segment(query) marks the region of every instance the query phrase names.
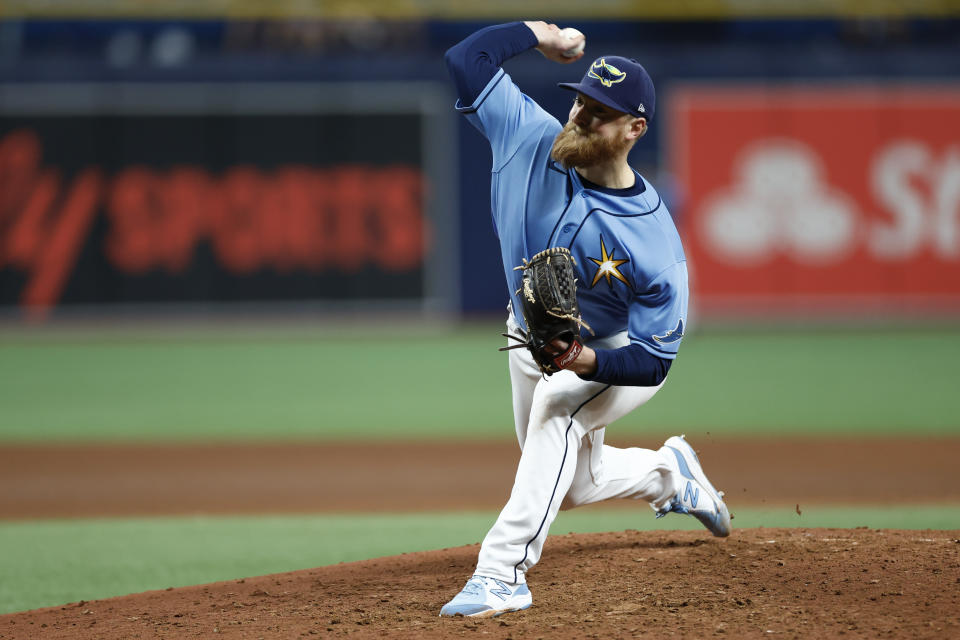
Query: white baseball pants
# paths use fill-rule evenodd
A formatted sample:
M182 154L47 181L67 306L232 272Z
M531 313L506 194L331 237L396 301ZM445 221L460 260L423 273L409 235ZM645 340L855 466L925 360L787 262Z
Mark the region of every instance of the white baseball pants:
M543 377L527 349L513 349L509 354L516 432L522 452L510 498L482 543L476 573L513 583L525 582L525 573L539 561L550 526L560 510L614 498L630 498L649 502L656 509L666 505L676 492L669 459L659 451L636 448L618 449L603 444L605 427L648 401L661 387L616 386L583 380L569 370ZM616 348L628 344L628 337L624 334L591 342L593 348ZM508 332L515 333L518 329L511 316L507 324Z

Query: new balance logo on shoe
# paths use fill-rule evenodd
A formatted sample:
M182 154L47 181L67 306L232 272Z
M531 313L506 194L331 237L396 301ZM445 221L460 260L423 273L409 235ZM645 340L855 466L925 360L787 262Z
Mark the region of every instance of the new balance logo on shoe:
M511 594L511 590L502 582L498 580L493 580L497 585L497 589L491 589L489 593L496 596L505 601Z
M686 487L683 498L684 501L688 501L691 505L692 508L696 508L699 496L699 488L694 489L691 482L687 481Z
M662 517L670 512L690 515L696 518L715 536L724 537L730 535L730 513L723 499L723 493L716 490L705 475L695 452L683 436L674 436L667 440L662 450L669 459L672 452L677 464L674 470L683 486L679 487L672 501L657 511L657 517ZM701 491L705 496L705 500L700 504Z

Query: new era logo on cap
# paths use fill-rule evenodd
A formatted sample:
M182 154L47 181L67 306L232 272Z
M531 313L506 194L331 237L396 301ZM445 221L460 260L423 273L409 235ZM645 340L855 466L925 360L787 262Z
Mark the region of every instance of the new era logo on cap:
M593 62L579 83L559 83L559 87L579 92L612 108L639 117L645 117L648 121L652 119L655 109L655 91L653 83L643 66L635 60L617 56L602 56Z

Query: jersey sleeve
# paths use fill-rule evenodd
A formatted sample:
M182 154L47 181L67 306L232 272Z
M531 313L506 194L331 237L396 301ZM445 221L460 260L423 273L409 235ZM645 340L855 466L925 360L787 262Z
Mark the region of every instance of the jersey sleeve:
M538 38L522 21L486 27L472 34L449 49L445 55L446 65L462 102L472 103L498 71L504 61L538 45Z
M629 308L628 333L632 343L641 345L649 352L659 357L671 359L675 358L686 329L689 297L686 262L682 261L672 265L656 276L647 288L646 292L635 297Z
M595 350L597 369L591 376L579 374L582 379L604 383L625 386L657 386L665 379L673 360L653 355L641 345L632 343L617 349L599 349Z
M531 135L540 135L544 124L557 121L529 97L522 93L504 70L500 69L472 104L464 107L458 100L455 108L467 117L468 121L482 133L490 143L493 155L493 170L498 171L509 161L525 138Z

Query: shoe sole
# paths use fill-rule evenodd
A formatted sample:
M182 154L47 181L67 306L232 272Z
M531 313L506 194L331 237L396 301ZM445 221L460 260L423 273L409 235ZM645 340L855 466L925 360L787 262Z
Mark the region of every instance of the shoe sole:
M679 453L679 458L684 459L684 465L692 478L710 492L710 496L716 507L718 516L714 522L706 522L697 516L695 512L690 512L717 537L726 537L730 535L731 521L729 511L723 499L722 493L716 490L703 473L702 467L696 454L691 445L681 436L673 436L666 441L664 445ZM688 456L692 458L693 464L686 460Z
M490 618L497 617L504 614L524 610L531 607L532 603L530 603L525 605L513 608L494 610L471 615L467 617L485 618L490 617Z
M485 611L469 614L459 613L447 614L441 613L439 617L454 617L489 618L496 617L508 613L527 609L531 607L532 602L520 606L503 609L489 609Z

